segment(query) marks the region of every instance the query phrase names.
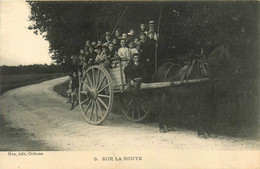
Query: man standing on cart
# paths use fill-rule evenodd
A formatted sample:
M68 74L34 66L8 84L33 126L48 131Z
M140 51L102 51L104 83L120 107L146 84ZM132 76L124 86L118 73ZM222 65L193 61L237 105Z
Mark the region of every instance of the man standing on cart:
M144 45L143 60L144 64L144 68L146 72L146 76L144 78L144 82L151 82L152 80L152 76L155 70L155 55L156 41L154 36L154 32L153 31L149 31L148 33L148 37Z

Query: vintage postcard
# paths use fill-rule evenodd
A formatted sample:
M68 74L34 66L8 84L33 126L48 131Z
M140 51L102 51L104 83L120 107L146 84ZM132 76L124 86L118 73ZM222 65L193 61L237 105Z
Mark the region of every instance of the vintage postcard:
M210 168L249 168L260 169L260 161L259 68L259 15L260 5L259 1L0 1L0 70L1 74L0 113L0 168L7 169L19 168L23 169L38 168L80 169L85 168L133 169Z

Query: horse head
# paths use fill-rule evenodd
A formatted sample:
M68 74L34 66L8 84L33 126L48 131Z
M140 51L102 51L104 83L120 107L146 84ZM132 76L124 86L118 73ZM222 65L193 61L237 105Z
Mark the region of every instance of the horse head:
M211 70L214 74L221 72L222 72L229 75L233 75L238 74L239 66L239 60L232 58L229 54L228 50L225 46L221 45L217 47L208 55L207 60L208 63Z

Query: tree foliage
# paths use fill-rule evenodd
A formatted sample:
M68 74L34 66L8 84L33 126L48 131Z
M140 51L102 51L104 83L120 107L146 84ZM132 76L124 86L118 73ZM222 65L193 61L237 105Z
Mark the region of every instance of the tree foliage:
M70 64L70 56L77 53L83 47L86 40L90 38L93 42L99 39L103 40L105 31L112 31L122 12L128 7L126 12L117 26L127 33L131 27L138 31L140 23L147 24L149 20L153 19L158 23L161 6L162 8L162 16L160 28L159 57L175 57L178 55L183 54L190 50L201 48L208 52L218 45L223 44L228 47L231 55L242 63L241 70L250 74L257 70L259 38L259 2L39 2L30 2L31 10L30 20L34 23L28 28L33 30L37 34L42 34L46 40L50 42L50 52L54 55L51 57L59 63L64 62ZM246 69L253 69L249 71Z

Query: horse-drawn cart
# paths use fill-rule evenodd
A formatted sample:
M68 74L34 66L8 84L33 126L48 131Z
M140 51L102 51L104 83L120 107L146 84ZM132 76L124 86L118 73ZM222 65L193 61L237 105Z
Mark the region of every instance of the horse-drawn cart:
M131 92L127 91L127 88L124 71L120 61L119 62L119 67L106 69L101 65L95 65L91 66L83 73L83 77L80 79L79 92L79 103L81 111L84 117L88 123L93 124L101 124L108 116L111 111L114 99L114 95L118 95L120 100L121 110L128 120L134 122L139 122L145 119L149 115L153 102L153 97L150 90L143 90L146 89L150 89L170 87L173 86L190 83L196 83L209 80L206 78L196 79L190 80L167 82L142 83L138 92Z

